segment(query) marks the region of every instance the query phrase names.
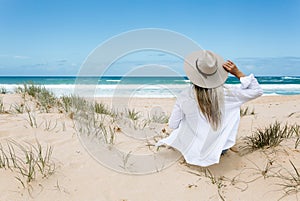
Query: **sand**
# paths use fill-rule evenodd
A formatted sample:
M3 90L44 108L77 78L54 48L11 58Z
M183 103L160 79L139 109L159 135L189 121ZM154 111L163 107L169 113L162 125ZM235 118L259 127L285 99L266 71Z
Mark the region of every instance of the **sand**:
M295 139L286 140L276 147L257 151L241 156L241 143L243 137L251 135L256 129L265 127L276 121L292 124L296 123L300 124L300 96L264 96L245 104L243 108L249 107L250 111L254 110L255 115L247 115L242 117L239 129L237 142L234 151L230 150L222 157L219 164L211 166L206 169L186 164L181 158L173 163L170 167L159 169L157 173L136 175L121 173L103 166L92 157L83 146L77 135L74 123L68 114L55 111L50 113L35 112L38 128L32 128L28 121L28 113L19 114L11 112L13 104L22 102L22 98L17 94L0 95L4 103L4 107L7 113L0 114L0 141L4 146L8 139L21 143L27 142L34 143L37 139L43 147L51 146L54 148L52 158L56 168L54 174L44 178L38 177L24 188L16 178L17 173L12 170L0 168L0 201L37 200L60 200L131 201L171 201L228 200L241 200L245 201L256 200L297 200L297 194L292 191L291 195L286 195L282 185L286 180L277 176L280 174L290 176L295 173L289 160L293 162L296 168L300 167L300 148L294 148ZM158 110L171 113L175 99L140 99L131 101L129 106L147 113ZM130 150L137 146L141 152L148 150L145 144L137 144L133 141L125 140L124 133L118 132L117 140L119 148ZM51 122L51 129L47 129L46 122ZM170 152L177 154L174 150L165 149ZM109 103L109 99L103 99L102 101ZM169 132L166 124L164 128Z

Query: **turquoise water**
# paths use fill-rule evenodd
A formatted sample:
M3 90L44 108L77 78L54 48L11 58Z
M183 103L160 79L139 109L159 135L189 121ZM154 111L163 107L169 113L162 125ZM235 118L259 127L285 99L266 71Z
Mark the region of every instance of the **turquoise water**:
M126 94L135 92L137 96L146 97L173 97L189 84L189 80L185 77L120 77L116 76L112 77L80 77L78 80L76 77L56 76L58 77L50 76L37 76L33 77L27 76L2 76L0 79L0 87L5 87L8 91L13 92L15 88L23 84L32 82L36 84L41 84L53 91L57 96L71 94L78 83L85 85L96 85L96 89L95 96L112 96L118 88L118 94L122 93ZM259 76L257 78L263 89L265 95L287 95L300 94L300 76ZM239 80L234 77L228 77L226 84L233 85L239 84ZM123 91L119 92L121 87ZM169 94L171 90L173 94Z
M121 81L124 84L146 84L144 83L151 84L185 84L188 79L187 77L127 77L115 76L111 77L107 76L108 77L80 77L80 79L85 81L87 85L88 84L93 84L98 81L98 84L116 84ZM50 76L0 76L0 85L11 84L21 84L31 82L38 84L46 85L53 84L75 84L77 77L73 76L56 76L58 77ZM300 76L259 76L255 78L257 78L260 84L300 84ZM228 77L226 84L238 84L239 80L234 77Z

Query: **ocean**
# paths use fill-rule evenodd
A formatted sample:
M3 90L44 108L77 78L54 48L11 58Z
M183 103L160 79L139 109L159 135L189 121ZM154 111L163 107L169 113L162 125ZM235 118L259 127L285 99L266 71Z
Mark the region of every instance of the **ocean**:
M138 97L161 98L174 97L190 84L189 80L185 77L122 77L118 76L108 77L110 76L102 77L81 77L78 79L74 76L0 76L0 88L4 88L11 94L19 86L23 86L24 83L32 83L42 85L53 92L56 96L69 95L74 93L74 89L78 84L83 85L88 87L95 86L93 93L94 97L99 97L128 96L128 95ZM293 95L300 94L300 76L258 76L257 78L264 91L264 95ZM234 77L228 77L226 84L231 85L239 85L239 80Z

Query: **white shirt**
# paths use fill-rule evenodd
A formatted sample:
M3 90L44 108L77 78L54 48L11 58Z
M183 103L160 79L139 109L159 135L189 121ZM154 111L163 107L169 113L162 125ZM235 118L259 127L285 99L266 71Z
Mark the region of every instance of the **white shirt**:
M240 118L240 107L243 103L256 98L262 95L263 91L253 74L240 78L241 84L240 86L229 86L224 84L224 111L222 123L217 131L214 131L202 113L200 112L197 100L194 94L194 90L193 86L189 87L178 96L173 110L169 120L169 127L174 130L168 137L159 141L156 146L166 144L175 148L181 152L187 163L200 166L208 166L219 162L220 157L222 150L228 149L235 144Z

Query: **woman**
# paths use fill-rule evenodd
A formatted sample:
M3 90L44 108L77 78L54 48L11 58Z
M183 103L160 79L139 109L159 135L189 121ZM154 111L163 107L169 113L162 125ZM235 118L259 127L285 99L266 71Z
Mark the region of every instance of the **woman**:
M253 74L246 76L241 72L233 62L229 61L225 62L220 56L210 51L202 50L191 54L185 59L184 66L186 74L192 85L181 93L178 97L169 121L169 126L173 131L170 136L157 142L157 146L164 144L174 147L182 153L187 163L200 166L208 166L219 162L220 155L235 144L240 118L240 107L243 103L256 98L262 95L263 91ZM241 87L233 86L226 86L224 84L228 76L228 72L238 78L241 83Z

